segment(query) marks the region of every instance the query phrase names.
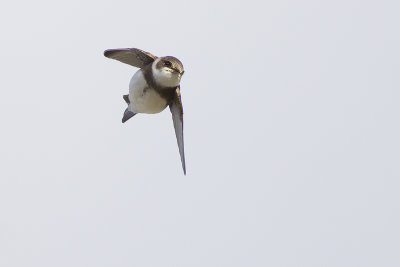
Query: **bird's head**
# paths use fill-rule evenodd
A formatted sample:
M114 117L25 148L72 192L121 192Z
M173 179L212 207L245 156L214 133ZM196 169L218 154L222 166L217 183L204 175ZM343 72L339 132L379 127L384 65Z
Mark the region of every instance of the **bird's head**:
M157 84L162 87L175 87L179 85L181 77L184 73L184 69L182 64L180 60L174 57L170 56L160 57L155 60L152 64L152 71L154 79Z

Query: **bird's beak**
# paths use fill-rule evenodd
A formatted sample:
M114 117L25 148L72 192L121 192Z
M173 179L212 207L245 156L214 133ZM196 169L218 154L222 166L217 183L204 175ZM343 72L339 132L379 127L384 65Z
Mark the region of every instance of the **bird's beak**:
M184 71L181 72L179 69L175 68L171 68L173 71L178 73L182 76L184 73Z

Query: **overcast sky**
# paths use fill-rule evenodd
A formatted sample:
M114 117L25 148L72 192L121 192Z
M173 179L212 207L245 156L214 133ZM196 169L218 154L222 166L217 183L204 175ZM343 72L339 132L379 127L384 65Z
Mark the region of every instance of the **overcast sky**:
M312 0L288 1L108 1L7 1L0 10L0 122L0 267L82 267L135 266L154 267L331 266L400 266L400 119L400 43L399 1L322 1ZM137 115L125 124L120 122L126 106L121 96L127 93L130 78L137 69L103 57L104 49L134 46L159 56L174 55L183 62L186 71L181 83L184 110L187 175L183 174L169 109L157 115Z

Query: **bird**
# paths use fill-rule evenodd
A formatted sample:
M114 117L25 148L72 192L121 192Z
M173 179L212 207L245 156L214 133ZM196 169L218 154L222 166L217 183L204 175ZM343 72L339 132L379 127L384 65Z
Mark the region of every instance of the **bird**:
M134 116L139 113L155 114L163 111L168 105L171 112L174 127L184 175L186 175L186 167L184 151L183 126L183 109L180 88L180 83L184 70L182 62L175 57L171 56L158 57L148 52L135 48L122 48L120 49L108 49L104 51L104 56L130 65L139 69L134 74L129 83L129 94L123 95L123 98L128 106L123 113L122 123L124 123Z

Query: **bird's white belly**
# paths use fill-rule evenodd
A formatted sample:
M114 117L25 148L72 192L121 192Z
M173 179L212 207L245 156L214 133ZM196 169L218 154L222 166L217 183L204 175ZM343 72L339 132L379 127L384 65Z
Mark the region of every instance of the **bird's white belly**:
M130 84L130 89L129 98L131 103L129 106L130 111L137 113L149 113L151 114L158 113L165 109L167 105L167 101L163 98L153 89L149 87L140 69L132 78Z
M165 109L167 105L167 103L165 99L161 98L159 94L154 90L150 88L148 88L144 90L139 90L134 92L133 102L133 110L131 110L135 113L148 113L152 114L154 113L158 113Z

